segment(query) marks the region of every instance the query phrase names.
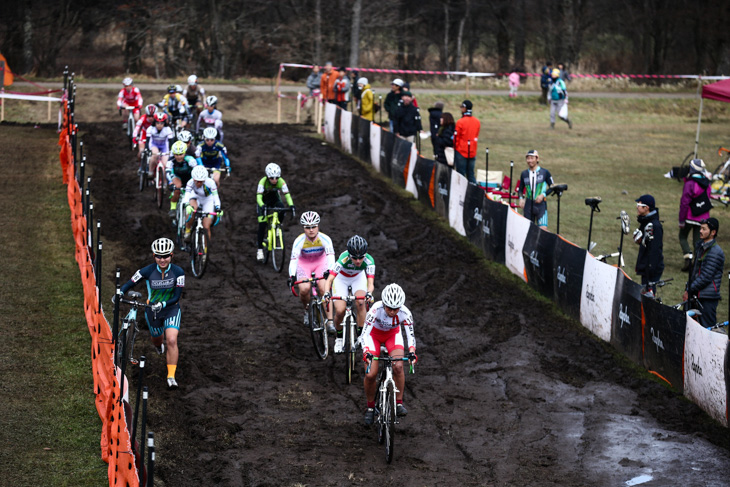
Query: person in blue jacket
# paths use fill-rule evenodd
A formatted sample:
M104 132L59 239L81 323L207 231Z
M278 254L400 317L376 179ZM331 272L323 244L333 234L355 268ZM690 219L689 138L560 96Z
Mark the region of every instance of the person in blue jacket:
M706 327L714 326L716 322L716 312L720 297L720 292L725 258L724 253L718 244L716 238L719 227L719 221L715 218L708 218L701 223L700 230L700 240L695 248L694 259L684 295L683 300L694 297L701 306L701 314L700 323Z

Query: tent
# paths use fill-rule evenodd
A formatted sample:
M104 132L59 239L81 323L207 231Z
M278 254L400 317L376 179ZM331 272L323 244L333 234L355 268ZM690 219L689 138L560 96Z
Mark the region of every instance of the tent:
M702 86L701 99L699 112L694 151L694 158L697 158L699 138L703 103L704 98L730 103L730 79L722 79L724 80Z

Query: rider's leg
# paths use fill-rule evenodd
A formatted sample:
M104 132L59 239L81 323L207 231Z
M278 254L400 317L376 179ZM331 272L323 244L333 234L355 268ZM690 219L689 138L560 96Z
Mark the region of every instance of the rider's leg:
M302 283L298 285L299 293L300 300L305 307L305 308L309 306L311 294L311 284L307 282L308 283Z
M175 328L165 328L166 348L166 357L168 373L167 377L170 378L170 377L174 378L175 376L179 355L178 345L177 341L179 330Z
M182 187L182 183L179 178L175 177L172 181L175 188L171 198L171 210L176 210L180 195L180 191Z
M393 370L394 378L398 391L396 394L396 402L402 402L403 398L403 394L405 385L405 376L403 368L403 361L393 362ZM393 349L393 351L389 354L394 358L403 358L404 352L402 348Z
M216 184L216 186L220 186L220 171L216 170L212 172L214 173L213 174L212 177L214 180Z
M342 330L342 321L343 321L346 309L346 305L344 301L339 300L335 301L332 301L334 309L335 316L334 317L334 321L335 327L338 332Z
M151 151L152 155L149 159L148 174L152 174L152 171L153 167L156 167L157 161L159 159L160 155L160 149L153 145L151 145Z
M210 243L212 239L212 233L211 228L213 221L213 217L207 217L203 219L203 226L207 232L208 238L208 243L210 246Z
M193 214L196 210L197 212L198 204L197 199L193 198L188 201L188 205L192 207L192 212ZM192 228L193 220L192 215L186 222L186 237L190 233Z
M366 304L365 300L357 300L355 303L356 307L357 315L356 319L358 328L363 328L367 312ZM355 292L355 297L364 297L367 292L360 290Z

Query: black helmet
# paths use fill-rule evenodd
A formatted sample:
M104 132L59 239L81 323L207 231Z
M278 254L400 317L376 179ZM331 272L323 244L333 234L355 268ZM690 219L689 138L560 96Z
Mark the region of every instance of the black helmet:
M176 86L174 84L170 84L167 89L168 93L173 94L177 92Z
M368 249L368 245L366 240L358 235L354 235L356 236L351 237L347 243L347 249L349 253L351 258L355 258L359 259L364 257Z

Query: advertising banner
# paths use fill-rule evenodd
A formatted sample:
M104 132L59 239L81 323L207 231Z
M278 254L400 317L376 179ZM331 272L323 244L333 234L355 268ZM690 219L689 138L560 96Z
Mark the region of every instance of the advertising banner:
M370 163L371 159L370 150L370 137L371 123L368 119L359 118L358 141L358 156L360 160L366 163Z
M419 156L418 151L414 144L411 144L411 149L406 169L406 177L405 175L406 182L405 189L414 195L415 198L418 199L418 188L413 177L413 174L415 170L416 162Z
M688 317L686 327L684 354L684 395L697 404L712 417L724 425L728 426L726 411L727 400L724 367L725 356L728 345L728 339L727 335L707 330L692 319Z
M343 110L336 106L335 113L334 124L333 128L334 134L334 144L339 147L342 147L340 128L341 119L341 115Z
M380 150L382 129L378 125L371 124L370 133L370 161L374 168L380 173Z
M351 154L358 158L359 155L359 141L360 117L356 115L351 113L350 134L350 144Z
M393 133L386 130L381 130L380 157L380 173L391 179L391 169L393 152L395 140L396 138Z
M685 313L659 303L653 299L642 296L642 304L644 315L644 367L667 382L682 393L684 376L682 369L683 363L684 343L687 323Z
M553 259L553 265L555 270L553 283L554 299L562 311L580 321L580 305L582 290L583 277L586 255L586 250L558 236L556 243Z
M483 246L484 206L484 201L485 197L483 189L470 183L467 187L464 202L463 221L463 225L467 239L473 244L481 249Z
M351 132L352 116L351 112L344 110L337 110L340 114L340 120L339 124L340 130L340 136L341 146L347 153L352 154L351 136Z
M611 335L612 312L618 269L608 264L599 261L587 253L584 262L583 280L580 304L580 322L593 333L604 341L610 341Z
M434 208L439 215L448 221L449 217L449 194L451 186L451 179L453 171L447 166L443 164L436 164L434 189L435 201Z
M611 344L638 365L643 365L643 348L642 321L641 284L631 280L624 272L618 272L614 297L612 316L612 325Z
M543 295L552 299L554 294L554 267L553 262L557 236L550 232L541 229L535 225L531 224L522 250L525 269L527 274L527 282L535 289Z
M433 208L434 204L433 199L434 195L432 194L433 188L432 182L435 177L435 161L423 158L418 156L412 176L413 180L418 192L418 200L428 207Z
M483 209L482 213L483 217L482 234L483 249L485 256L500 264L505 264L505 252L508 206L491 200L485 196L483 199Z
M523 250L525 240L531 224L529 221L514 211L510 209L507 213L507 217L505 249L505 264L510 271L526 281L526 277L522 250Z
M448 218L450 226L456 230L460 235L465 236L465 230L463 224L464 202L466 193L466 189L469 184L466 177L452 170L451 181L451 185L449 193L449 218Z
M391 162L391 171L390 176L393 182L403 189L406 186L405 171L406 166L410 158L412 143L400 137L395 136L394 141Z
M336 119L337 106L333 104L325 102L324 105L325 114L324 115L324 131L325 139L330 143L335 144L335 125Z

